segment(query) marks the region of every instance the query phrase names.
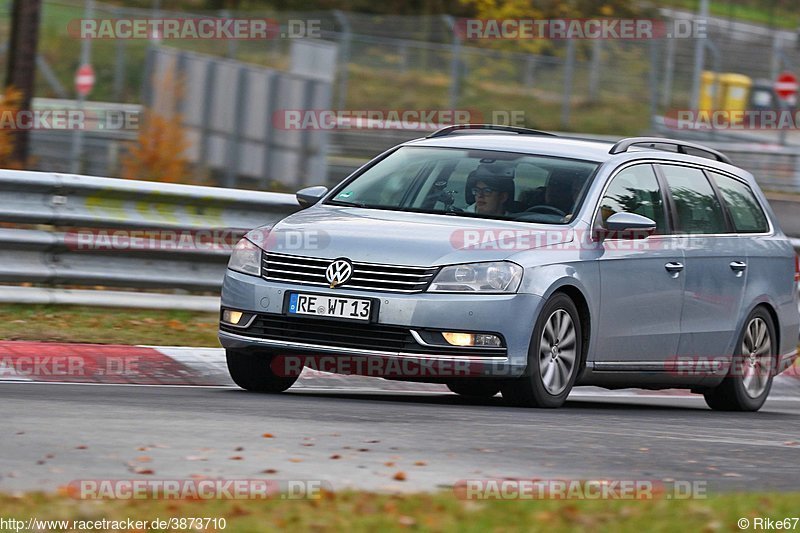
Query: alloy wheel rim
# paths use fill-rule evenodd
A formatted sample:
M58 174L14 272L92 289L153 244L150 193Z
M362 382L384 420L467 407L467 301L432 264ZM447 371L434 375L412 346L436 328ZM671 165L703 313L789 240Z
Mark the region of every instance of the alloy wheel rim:
M757 398L766 390L771 372L772 350L772 341L765 321L759 317L755 317L748 324L743 339L741 349L742 356L741 367L742 382L745 392L752 398Z
M561 394L566 388L574 370L577 357L577 336L574 323L570 315L564 309L557 309L549 316L542 331L539 346L539 364L540 378L544 387L548 393L555 396Z

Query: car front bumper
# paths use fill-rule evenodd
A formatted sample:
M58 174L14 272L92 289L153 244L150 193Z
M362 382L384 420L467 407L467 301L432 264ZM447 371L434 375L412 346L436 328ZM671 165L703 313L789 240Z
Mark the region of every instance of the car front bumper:
M417 332L433 330L446 331L496 333L503 339L505 351L500 356L497 349L447 347L442 353L422 341L417 347L412 343L402 348L375 348L364 349L354 342L352 346L326 343L319 340L309 341L296 336L289 341L285 336L256 333L245 328L221 327L219 337L224 348L239 349L267 350L273 353L309 356L364 357L410 361L423 365L436 361L451 369L455 365L469 366L472 373L477 367L481 376L514 377L521 375L527 366L527 356L533 325L544 302L539 296L527 294L460 294L426 293L403 294L372 291L362 291L269 281L228 270L223 283L222 296L222 307L252 313L271 321L279 320L292 321L296 317L284 315L286 292L301 292L359 298L371 298L378 301L378 312L374 327L398 327ZM419 343L419 335L411 335Z

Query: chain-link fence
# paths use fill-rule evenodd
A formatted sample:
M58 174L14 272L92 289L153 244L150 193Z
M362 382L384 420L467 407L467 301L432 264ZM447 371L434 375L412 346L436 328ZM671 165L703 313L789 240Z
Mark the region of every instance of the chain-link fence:
M331 108L343 110L432 109L470 110L473 117L485 122L522 121L521 125L549 129L619 135L637 134L654 126L654 117L690 107L696 66L696 46L703 46L703 69L773 80L779 71L800 68L800 52L797 33L710 17L705 26L708 38L610 39L570 39L532 42L496 39L465 39L458 29L459 21L446 16L384 16L333 11L286 12L252 11L191 14L120 7L97 2L93 11L95 19L218 17L241 18L270 17L281 29L275 38L260 40L162 40L158 43L177 49L216 55L279 70L289 69L292 40L312 37L336 42L339 47ZM80 42L68 30L70 22L84 17L84 0L45 0L40 39L39 97L73 98L73 81L80 55ZM98 39L92 42L92 63L98 78L90 100L135 104L142 102L147 52L154 43L148 40ZM8 41L8 0L0 0L0 43ZM665 21L693 19L691 13L661 10L659 17ZM776 133L755 140L778 141Z
M334 105L340 108L470 108L491 117L491 110L517 109L525 111L526 121L531 126L613 133L632 133L648 124L649 113L689 105L694 70L696 42L695 38L642 40L565 40L536 43L487 39L463 40L457 30L458 21L446 16L385 16L338 12L226 12L189 14L119 7L96 2L93 17L99 19L217 17L245 18L268 17L281 24L281 35L265 40L163 40L166 46L229 57L262 66L281 69L288 67L291 38L312 34L340 44ZM744 74L753 78L773 79L778 71L800 66L797 34L710 17L705 41L705 69ZM68 30L69 23L83 17L83 0L45 0L40 41L40 96L63 97L74 94L73 79L80 55L80 43ZM151 43L145 40L99 39L92 42L92 62L98 77L92 100L131 103L140 103L146 53ZM8 0L0 0L0 43L8 39ZM687 13L664 11L665 19L684 19ZM615 124L607 124L613 118L603 109L612 108Z

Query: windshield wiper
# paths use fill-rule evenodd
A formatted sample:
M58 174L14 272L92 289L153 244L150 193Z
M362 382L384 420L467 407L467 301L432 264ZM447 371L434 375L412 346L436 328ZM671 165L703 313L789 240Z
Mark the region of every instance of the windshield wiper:
M370 207L366 203L362 202L346 202L338 200L331 200L325 203L332 205L342 206L349 207L356 207L363 208Z

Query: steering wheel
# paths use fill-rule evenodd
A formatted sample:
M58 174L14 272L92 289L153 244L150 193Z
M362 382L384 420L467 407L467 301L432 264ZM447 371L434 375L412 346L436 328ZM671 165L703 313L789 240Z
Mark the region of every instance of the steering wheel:
M526 212L535 213L553 214L564 217L568 214L555 207L547 205L538 205L530 208L526 210Z

